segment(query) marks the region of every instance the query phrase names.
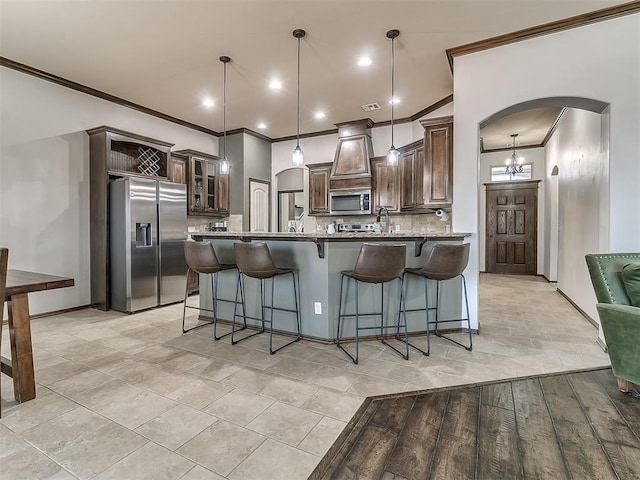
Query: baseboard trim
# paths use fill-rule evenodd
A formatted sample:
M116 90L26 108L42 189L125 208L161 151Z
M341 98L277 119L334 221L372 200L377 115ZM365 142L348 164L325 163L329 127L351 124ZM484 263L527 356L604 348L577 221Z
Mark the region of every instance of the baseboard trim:
M33 315L29 315L31 319L35 319L52 316L71 312L86 309L92 306L88 304L85 305L74 307L63 309L47 312Z
M589 321L595 328L599 328L599 324L575 303L572 300L569 296L564 293L561 289L557 288L557 292L561 294L575 309L579 311L583 317Z
M600 346L605 353L608 353L608 347L600 337L598 337L596 341L597 345Z

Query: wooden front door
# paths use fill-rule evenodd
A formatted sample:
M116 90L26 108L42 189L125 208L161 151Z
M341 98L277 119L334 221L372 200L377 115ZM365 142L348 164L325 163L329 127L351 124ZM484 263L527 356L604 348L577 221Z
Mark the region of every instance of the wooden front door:
M532 181L493 183L486 183L486 271L492 273L522 274L533 275L537 274L537 200L539 180Z

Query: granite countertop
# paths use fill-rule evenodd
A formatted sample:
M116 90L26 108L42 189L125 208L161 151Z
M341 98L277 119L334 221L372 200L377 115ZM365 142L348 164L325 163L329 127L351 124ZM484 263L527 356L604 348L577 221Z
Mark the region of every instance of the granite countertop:
M316 245L319 258L325 258L325 251L326 243L339 242L382 241L415 241L414 256L420 256L424 243L432 241L461 241L472 233L458 232L447 233L437 232L431 233L421 232L368 233L360 232L339 233L329 234L325 232L311 233L283 232L222 232L201 231L197 232L188 232L194 240L213 239L231 239L244 241L261 240L312 242Z
M382 239L427 240L431 239L438 240L459 240L471 236L471 233L463 232L453 232L449 233L439 232L405 232L383 233L349 232L343 232L330 234L323 232L300 233L296 232L221 232L199 231L197 232L188 232L192 237L201 238L244 238L248 239L252 238L261 239L310 241L325 240L331 241L350 240L371 240Z

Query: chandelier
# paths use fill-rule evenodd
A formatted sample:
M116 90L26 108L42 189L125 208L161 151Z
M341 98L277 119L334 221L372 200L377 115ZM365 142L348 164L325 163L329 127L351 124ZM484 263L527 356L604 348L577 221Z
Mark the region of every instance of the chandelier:
M505 173L510 175L514 175L518 173L523 173L523 168L522 163L524 159L522 157L518 157L516 153L516 138L519 134L511 134L513 141L513 147L512 155L506 160L506 164Z

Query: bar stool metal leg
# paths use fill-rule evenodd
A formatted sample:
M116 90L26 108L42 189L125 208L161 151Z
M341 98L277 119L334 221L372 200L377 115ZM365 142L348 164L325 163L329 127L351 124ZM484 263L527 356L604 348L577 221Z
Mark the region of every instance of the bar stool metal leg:
M443 338L459 346L464 348L469 351L472 351L473 344L472 343L472 334L470 326L470 319L469 312L467 291L466 284L466 280L463 274L459 274L462 278L464 295L465 296L466 318L457 319L451 320L447 320L444 322L466 321L468 326L469 344L468 346L461 343L449 337L444 335L439 332L438 327L439 295L437 297L436 314L435 330L434 332L438 337ZM437 281L438 285L437 290L439 290L440 281Z
M183 302L182 332L183 334L193 330L199 328L212 324L214 324L214 330L215 328L215 319L217 318L215 312L212 321L206 321L200 324L190 328L185 328L186 324L186 316L187 302L189 287L188 280L185 286L185 292ZM187 270L187 279L189 273L191 270L189 267ZM215 295L214 298L214 311L215 309ZM189 306L189 308L197 308L193 307ZM212 292L213 294L213 287Z
M219 278L219 271L213 274L212 292L213 296L213 311L214 319L213 323L214 335L214 341L217 341L227 336L231 335L231 332L228 332L222 335L218 336L217 333L218 304L219 301L231 302L230 300L220 299L218 294Z
M336 344L352 361L355 365L359 363L359 330L363 330L380 329L380 342L389 347L408 361L409 353L408 331L404 306L403 283L401 277L397 278L400 282L400 302L398 318L398 322L395 326L391 325L386 325L384 319L384 283L381 283L381 308L380 312L366 313L360 314L359 295L359 280L351 277L347 277L347 285L344 289L344 280L345 275L341 277L340 299L338 317L338 330L336 340ZM345 349L341 341L340 331L342 322L345 317L355 317L355 355L353 355ZM405 330L405 354L392 345L387 342L384 337L384 330L388 328L396 328L396 339L400 340L399 330L402 326ZM351 280L355 280L355 314L342 313L343 293L345 298L348 296L348 287ZM360 315L365 316L380 316L380 326L368 327L360 327ZM400 323L403 314L404 323Z
M347 284L345 289L344 287L345 275L341 275L341 281L338 318L338 331L336 341L336 345L352 360L354 364L358 364L358 348L359 334L358 336L359 328L359 304L358 299L359 295L358 282L355 278L356 299L355 302L355 315L349 315L342 313L343 291L345 292L344 296L347 297L351 277L347 277ZM356 321L355 336L355 357L345 349L341 342L340 329L342 320L348 316L355 316Z
M400 340L399 330L402 325L405 329L405 354L392 345L385 341L383 331L384 328L393 328L393 326L384 326L384 314L381 320L382 325L381 332L381 343L389 347L400 355L406 360L408 360L409 356L408 328L406 320L406 314L404 302L403 285L403 281L402 277L397 277L400 285L399 291L400 295L399 303L398 318L396 326L396 339ZM381 293L381 297L385 296L383 287L385 284L381 284L382 289ZM401 315L404 319L404 324L401 324ZM384 303L382 298L381 304L383 307ZM383 308L382 312L384 312Z
M405 317L407 312L425 311L426 340L426 351L412 343L408 343L410 347L420 352L426 356L430 356L430 325L434 322L430 322L429 315L431 311L436 310L436 317L437 315L437 307L429 307L428 282L428 278L419 275L410 270L406 270L403 275L403 281L408 289L409 282L405 279L406 274L422 277L424 288L425 308L404 309ZM406 299L406 292L405 297ZM406 325L406 318L405 322Z
M236 344L243 340L247 339L265 332L267 322L269 325L269 350L270 354L274 354L285 347L297 342L301 339L301 322L299 304L299 279L296 283L296 278L295 271L291 271L292 279L294 290L294 298L295 310L289 308L275 307L274 303L275 281L275 276L271 277L270 305L266 303L267 288L266 279L260 279L260 317L256 318L247 316L246 313L244 285L244 274L239 273L238 283L236 291L236 300L239 290L241 298L239 303L242 305L242 315L237 315L234 309L234 319L232 331L232 345ZM296 325L297 333L295 338L291 341L275 349L273 347L273 332L274 310L290 312L296 314ZM247 327L246 321L247 317L261 322L261 326L260 330L236 340L233 334ZM239 316L243 317L243 328L235 330L235 319ZM268 320L265 314L266 309L270 310Z
M234 313L232 325L231 338L231 344L234 345L239 341L234 340L234 336L235 332L245 330L247 326L246 319L246 314L244 298L244 284L242 272L238 272L238 277L236 287L236 304L234 307ZM243 327L236 329L236 317L241 316L243 319ZM237 305L240 304L242 308L242 315L237 315ZM238 302L238 294L240 294L240 302Z

